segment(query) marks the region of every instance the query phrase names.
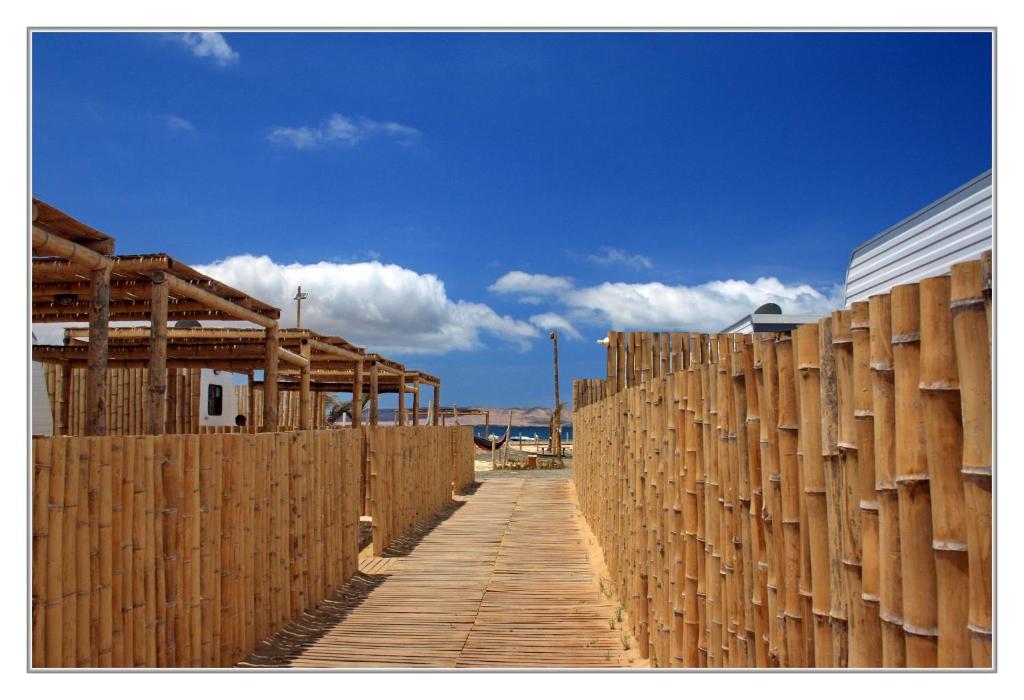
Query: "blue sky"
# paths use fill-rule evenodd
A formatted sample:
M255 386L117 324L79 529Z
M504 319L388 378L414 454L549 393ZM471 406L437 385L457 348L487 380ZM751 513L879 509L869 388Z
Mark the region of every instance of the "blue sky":
M853 247L991 166L991 42L988 34L516 33L109 34L37 33L32 37L33 194L117 238L119 253L166 252L284 308L283 325L292 326L295 283L309 292L303 325L340 335L443 378L445 403L525 406L551 403L549 327L561 327L562 395L569 398L571 378L601 376L605 354L594 342L610 328L717 330L763 301L776 300L788 311L820 313L832 308Z

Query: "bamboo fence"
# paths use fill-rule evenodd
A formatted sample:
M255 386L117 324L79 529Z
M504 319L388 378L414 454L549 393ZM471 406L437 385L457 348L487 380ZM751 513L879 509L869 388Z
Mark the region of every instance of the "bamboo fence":
M992 634L990 258L955 265L949 275L902 286L790 332L749 334L609 333L608 379L574 382L575 482L582 510L600 541L616 591L627 610L643 656L664 667L990 667Z
M409 528L431 516L451 501L453 490L465 489L466 467L473 475L473 453L472 430L469 426L367 427L363 429L368 477L368 513L372 519L373 552L378 556Z
M110 435L138 435L147 433L148 417L147 394L148 372L146 368L118 368L108 368L106 411L106 423ZM85 433L87 368L67 369L53 363L43 363L47 392L53 414L55 430L58 434L81 435ZM204 432L200 425L201 385L199 369L169 368L167 385L165 433L191 433ZM248 385L234 385L237 413L247 417L247 432L257 432L262 424L263 406L263 392L258 389L254 392L255 419L250 414ZM281 392L279 399L279 418L281 430L297 429L300 424L300 396L298 392ZM326 427L326 408L323 392L312 392L314 427Z
M302 431L254 434L202 434L154 436L42 437L33 438L32 657L33 667L219 667L232 665L253 651L257 643L320 602L357 571L361 468L369 444L390 490L377 492L381 520L391 537L444 505L450 498L450 469L443 459L473 451L469 429L421 427L328 431Z

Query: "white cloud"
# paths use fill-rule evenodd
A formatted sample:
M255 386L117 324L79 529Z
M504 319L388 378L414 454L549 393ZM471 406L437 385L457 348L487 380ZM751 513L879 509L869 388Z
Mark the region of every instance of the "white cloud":
M410 145L421 133L415 128L394 122L382 122L364 118L354 119L334 112L318 126L278 127L273 128L267 138L272 142L301 150L309 150L329 144L339 144L351 147L372 136L381 135L392 139L403 145Z
M395 265L376 261L353 263L320 262L312 264L281 264L266 256L238 255L206 265L195 265L196 269L282 309L282 326L294 324L294 294L299 283L310 296L303 303L303 326L321 333L339 335L354 343L385 354L404 353L440 354L453 350L470 350L481 346L481 333L526 349L540 333L532 324L495 313L488 305L447 298L444 283L433 274L423 274Z
M225 66L239 61L239 54L232 49L222 35L217 32L186 32L180 35L180 39L185 46L189 48L194 56L212 58L218 65Z
M501 277L493 284L488 287L489 291L500 293L523 293L534 297L547 294L557 294L569 291L574 287L570 278L540 274L532 274L520 271L510 271Z
M529 321L545 332L552 330L557 330L561 331L570 338L578 340L582 337L570 321L556 313L549 312L531 316Z
M164 126L171 131L178 132L194 132L196 129L192 123L186 119L175 115L160 115L159 119L163 122Z
M601 246L601 254L592 254L588 255L588 259L603 266L609 266L615 264L621 264L636 269L651 269L653 265L652 261L648 257L641 255L630 255L619 249L607 246Z
M840 300L826 296L809 285L786 285L771 276L751 282L740 280L715 281L693 286L671 286L660 283L632 284L606 282L600 285L572 290L561 298L570 307L596 312L615 328L651 329L656 328L674 328L698 331L717 331L767 302L779 303L785 313L802 314L825 314L842 305Z
M699 331L718 331L767 302L779 303L785 313L825 315L842 306L842 287L835 287L826 294L806 284L785 284L774 277L761 277L752 282L732 279L711 281L700 285L667 285L663 283L629 283L609 282L587 287L576 287L569 278L513 271L499 278L489 289L501 293L531 293L520 302L535 303L543 295L565 307L563 314L541 314L531 317L531 321L543 325L557 316L568 324L595 326L603 325L621 329L677 329Z

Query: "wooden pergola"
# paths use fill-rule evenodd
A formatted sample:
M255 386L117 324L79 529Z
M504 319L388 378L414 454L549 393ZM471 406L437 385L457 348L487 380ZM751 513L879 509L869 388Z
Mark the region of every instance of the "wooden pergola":
M244 373L249 377L249 416L254 414L254 371L263 369L263 430L279 429L279 383L301 392L299 427L312 428L310 391L350 391L355 406L362 406L364 391L370 394L370 424L379 423L379 393L398 393L400 422L406 423L405 394L412 394L412 423L419 424L421 384L433 386L434 424L440 420L440 379L430 374L407 370L403 365L356 346L339 337L322 335L306 329L279 329L280 310L204 274L166 254L114 255L113 239L41 201L33 200L32 245L32 323L88 323L87 328L66 328L64 346L33 346L33 360L61 365L63 392L69 391L71 368L86 367L86 435L106 435L107 367L144 367L148 369L146 396L147 433L163 433L168 368L209 368ZM242 321L258 327L170 328L169 323L182 321ZM146 321L148 326L109 328L111 322ZM353 425L359 426L359 412L354 410ZM61 406L68 406L67 396L62 396Z
M313 424L310 399L312 392L345 392L353 394L353 405L362 406L364 392L369 394L371 406L370 423L376 426L378 418L378 397L380 393L413 394L414 425L418 425L419 387L422 383L433 386L435 404L439 399L440 379L424 372L408 371L400 364L376 354L366 355L364 350L337 336L325 336L306 329L278 329L278 358L280 365L276 391L300 391L300 429L310 429ZM203 327L199 328L169 328L166 332L166 367L207 368L243 373L249 378L249 416L255 413L255 387L266 392L267 381L254 381L254 371L265 366L263 330L256 328ZM110 328L108 335L109 365L119 367L146 367L148 355L149 327ZM84 328L73 328L65 330L64 346L34 346L34 359L73 366L80 365L88 347L89 330ZM354 411L353 426L358 427L361 417Z
M239 320L261 326L262 363L268 388L264 402L264 425L271 430L279 425L276 387L279 360L278 325L280 310L195 270L165 254L114 256L102 251L113 251L113 240L39 200L34 200L32 231L32 323L88 322L88 343L82 348L68 350L64 359L51 348L35 346L33 359L61 363L67 373L75 363L88 367L86 435L104 435L107 431L105 417L106 371L110 361L109 338L111 321L149 320L145 350L139 355L118 357L119 362L139 362L148 367L147 402L150 434L161 434L164 424L162 407L166 389L168 350L168 322L184 320ZM176 362L190 359L176 356Z

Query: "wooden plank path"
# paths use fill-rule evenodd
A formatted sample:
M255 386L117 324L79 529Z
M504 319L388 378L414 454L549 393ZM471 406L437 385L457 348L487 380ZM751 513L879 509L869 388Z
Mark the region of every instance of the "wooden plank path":
M546 668L613 667L628 666L622 632L614 623L617 605L602 594L585 548L567 479L502 478L485 480L477 490L400 544L395 556L369 557L361 561L360 574L316 610L267 642L241 665L310 668L380 667Z

